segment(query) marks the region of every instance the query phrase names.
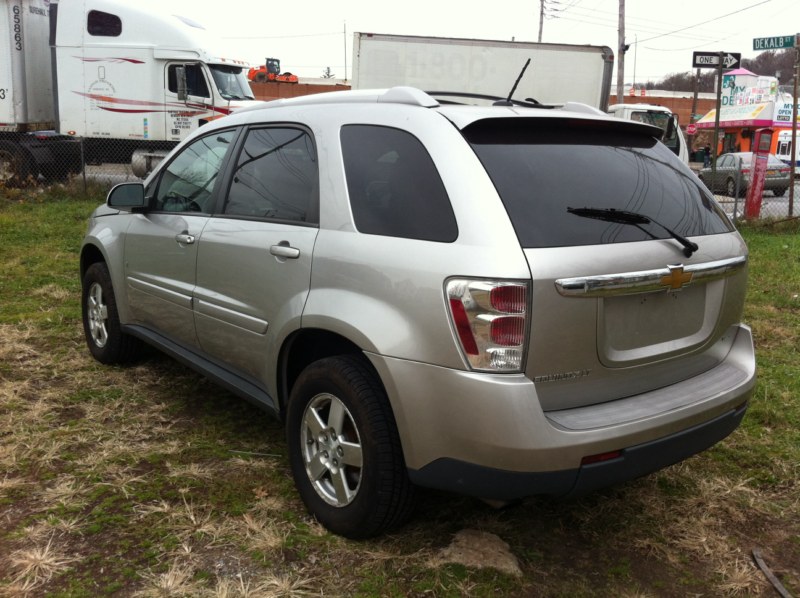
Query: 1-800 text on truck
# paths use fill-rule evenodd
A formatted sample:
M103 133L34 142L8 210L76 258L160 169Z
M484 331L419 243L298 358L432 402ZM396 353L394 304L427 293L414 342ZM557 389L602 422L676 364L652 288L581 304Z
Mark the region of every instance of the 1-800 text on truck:
M397 85L406 85L432 92L459 92L468 94L493 96L509 91L529 58L531 63L514 94L515 98L548 105L561 105L571 102L580 102L604 111L608 105L614 56L610 48L603 46L518 42L510 41L389 35L357 32L354 37L352 88L357 89L385 88Z

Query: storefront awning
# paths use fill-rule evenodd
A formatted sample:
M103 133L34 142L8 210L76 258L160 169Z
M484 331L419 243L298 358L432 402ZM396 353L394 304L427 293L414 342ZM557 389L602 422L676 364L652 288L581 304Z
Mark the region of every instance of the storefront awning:
M720 113L720 127L726 128L747 127L768 127L773 125L773 121L774 103L770 103L755 104L723 107ZM716 110L712 109L696 123L697 129L713 129L715 126Z

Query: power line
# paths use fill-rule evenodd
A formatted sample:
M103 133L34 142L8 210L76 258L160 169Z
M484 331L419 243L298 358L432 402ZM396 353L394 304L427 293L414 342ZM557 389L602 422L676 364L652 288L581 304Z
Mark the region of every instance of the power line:
M751 9L756 7L774 1L772 0L763 0L763 1L727 14L705 21L669 32L645 39L639 41L641 43L650 41L657 38L675 34L676 33L704 25Z

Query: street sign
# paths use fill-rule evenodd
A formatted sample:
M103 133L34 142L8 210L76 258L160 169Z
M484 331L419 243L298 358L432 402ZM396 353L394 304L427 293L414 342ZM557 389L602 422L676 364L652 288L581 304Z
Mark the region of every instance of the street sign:
M696 134L697 130L697 125L693 123L689 123L686 128L686 132L688 135L692 135Z
M741 53L717 52L701 52L697 51L693 53L693 68L717 68L720 64L720 55L722 55L722 67L725 69L733 69L739 67L741 59Z
M787 36L782 36L759 38L753 38L753 50L777 50L795 47L795 35L789 35Z

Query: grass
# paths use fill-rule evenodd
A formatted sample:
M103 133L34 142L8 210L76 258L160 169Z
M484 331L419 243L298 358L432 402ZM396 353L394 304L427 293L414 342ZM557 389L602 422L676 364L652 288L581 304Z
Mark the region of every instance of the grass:
M535 498L499 512L468 498L425 491L413 521L388 537L355 543L329 534L305 512L291 482L281 425L168 358L156 357L128 369L103 367L91 359L82 339L77 255L88 215L101 199L99 192L86 199L72 188L0 191L0 569L0 596L483 596L731 596L770 595L771 588L750 557L753 548L760 547L769 566L789 590L800 595L800 363L797 340L800 323L800 224L748 226L742 231L751 250L750 283L745 319L754 329L760 378L743 426L714 449L638 481L596 493L581 500L556 502Z

